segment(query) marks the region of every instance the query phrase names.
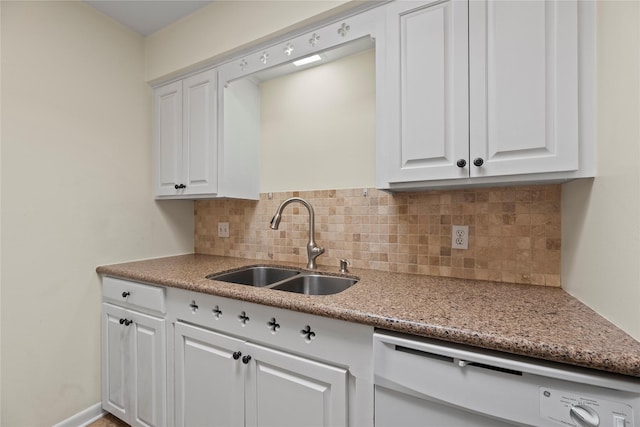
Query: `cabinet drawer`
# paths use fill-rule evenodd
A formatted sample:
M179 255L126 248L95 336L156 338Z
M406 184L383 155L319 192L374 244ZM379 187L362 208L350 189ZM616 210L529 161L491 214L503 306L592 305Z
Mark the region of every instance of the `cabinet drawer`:
M165 300L165 290L161 287L152 286L109 277L104 277L103 282L103 297L113 301L120 305L135 308L142 308L162 313L166 313Z

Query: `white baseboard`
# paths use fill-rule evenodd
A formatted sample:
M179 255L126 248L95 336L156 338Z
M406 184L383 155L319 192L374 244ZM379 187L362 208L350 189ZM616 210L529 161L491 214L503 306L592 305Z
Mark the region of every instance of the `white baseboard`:
M101 401L57 424L52 427L84 427L100 418L106 414L106 412L102 410L102 406Z

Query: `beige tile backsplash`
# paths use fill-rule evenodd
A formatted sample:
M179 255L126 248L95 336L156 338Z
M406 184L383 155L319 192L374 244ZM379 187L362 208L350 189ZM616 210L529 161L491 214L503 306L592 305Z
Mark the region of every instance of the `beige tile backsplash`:
M362 189L311 191L274 193L271 201L266 193L257 201L233 200L207 200L195 202L195 252L200 253L258 259L273 262L278 261L305 265L308 234L308 213L301 204L291 204L284 211L279 231L269 229L269 222L279 204L288 197L299 196L313 204L316 217L316 242L327 249L317 260L319 265L338 267L340 258L347 258L353 267L431 275L553 286L560 286L561 212L561 185L537 186L450 190L393 194L370 189L365 197ZM451 249L451 226L455 225L469 225L469 250ZM217 222L229 222L230 238L217 238Z

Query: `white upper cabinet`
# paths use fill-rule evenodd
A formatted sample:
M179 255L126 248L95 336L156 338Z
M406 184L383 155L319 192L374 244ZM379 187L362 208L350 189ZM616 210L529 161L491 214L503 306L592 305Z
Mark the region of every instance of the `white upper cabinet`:
M161 198L233 198L258 199L259 192L262 121L260 82L295 70L291 62L316 54L329 58L375 47L376 99L376 186L381 189L406 190L454 186L557 182L595 175L594 113L595 107L595 2L572 0L399 0L377 4L358 13L346 14L322 26L314 26L259 44L257 48L217 64L215 68L155 88L156 197Z
M451 179L465 177L465 172L456 166L457 159L468 158L469 148L467 30L467 4L463 2L424 2L398 1L389 6L387 16L387 44L386 71L387 92L382 94L386 99L379 108L391 107L383 120L384 129L390 133L383 135L382 153L378 154L378 171L388 170L387 182L421 181L428 175L432 179Z
M552 1L474 1L469 2L470 141L471 176L509 175L531 173L569 171L578 170L578 55L577 2L568 0ZM475 159L484 162L480 167L474 165Z
M234 145L221 143L222 126L221 113L218 108L224 101L223 95L219 92L217 82L217 70L211 69L189 76L181 80L158 87L154 91L155 194L157 198L182 198L186 199L228 197L258 199L258 172L246 173L246 170L257 172L259 149L252 141L234 141Z
M156 196L175 195L177 190L174 186L178 185L182 180L182 113L183 109L182 82L178 81L161 87L154 91L154 125L155 179L155 186Z
M260 83L310 68L314 65L297 66L292 63L316 55L322 58L321 65L373 48L378 39L384 38L384 8L374 2L362 2L358 7L338 16L324 18L315 24L285 36L279 36L265 42L256 43L256 47L241 54L229 54L228 58L207 66L214 69L181 76L180 80L164 80L154 84L154 98L155 196L161 199L229 198L259 199L261 150L263 130L262 109L270 107L263 102ZM291 135L302 135L296 148L306 159L318 159L312 154L319 150L331 151L323 145L307 141L299 121L293 115L282 128ZM279 157L279 162L291 164L290 152L270 148L270 155ZM327 111L333 108L322 100L306 99L307 103ZM316 121L321 126L333 127L336 120L322 122L323 116L319 114ZM331 81L321 81L318 86L332 85ZM286 102L286 96L280 96L277 102ZM265 127L267 134L270 123L266 121ZM331 158L324 153L320 158ZM346 141L350 135L341 135Z
M387 7L385 82L378 81L380 121L377 154L377 186L382 188L398 190L495 183L560 181L593 174L589 132L580 126L579 103L590 102L588 94L580 99L580 90L589 86L579 80L589 78L590 72L580 72L580 48L588 52L588 42L579 43L581 31L589 35L589 28L579 28L578 2L574 0L538 1L450 0L446 1L394 2ZM582 65L589 65L583 57Z
M186 198L196 195L207 195L214 196L218 193L217 94L217 78L215 70L209 70L158 88L154 90L156 170L156 197Z
M182 183L186 185L184 189L184 194L216 194L218 190L217 114L217 91L216 72L212 70L183 79L183 133L182 156Z

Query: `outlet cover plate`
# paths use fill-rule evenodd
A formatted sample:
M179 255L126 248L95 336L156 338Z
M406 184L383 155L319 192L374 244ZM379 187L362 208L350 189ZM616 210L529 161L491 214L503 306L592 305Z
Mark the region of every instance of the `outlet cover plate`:
M227 238L228 238L230 234L229 229L229 223L227 222L219 222L218 225L218 237Z
M452 249L468 249L469 231L468 226L464 225L452 225Z

